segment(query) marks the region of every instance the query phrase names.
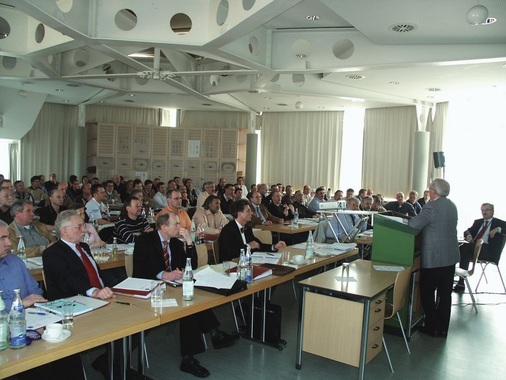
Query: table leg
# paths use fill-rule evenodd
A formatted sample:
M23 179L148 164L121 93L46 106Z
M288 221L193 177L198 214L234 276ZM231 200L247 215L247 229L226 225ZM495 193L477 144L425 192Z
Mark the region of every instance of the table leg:
M359 380L363 380L365 375L366 355L367 348L368 334L370 314L370 305L371 301L369 299L365 299L364 306L363 320L362 329L362 334L361 345L359 365Z
M302 358L303 329L304 317L305 295L307 287L302 287L300 296L299 305L299 315L297 343L296 360L296 369L301 370Z
M264 344L265 343L265 339L266 319L266 313L267 293L267 289L264 289L263 292L262 314L262 336L261 340Z
M108 354L109 374L109 379L112 380L113 380L114 376L113 370L114 358L114 342L110 342L108 346Z
M141 375L144 375L145 371L145 358L144 354L145 338L145 333L146 332L142 331L139 334L139 338L138 357L138 361L139 365L138 366L138 370Z

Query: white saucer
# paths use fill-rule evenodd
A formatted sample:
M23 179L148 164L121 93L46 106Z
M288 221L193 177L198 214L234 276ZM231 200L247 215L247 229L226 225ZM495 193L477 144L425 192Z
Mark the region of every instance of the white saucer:
M292 258L289 262L292 264L297 265L301 265L306 264L306 260L304 260L300 262L296 261L293 259Z
M71 331L64 329L62 331L62 335L58 338L48 338L45 332L42 335L42 339L52 343L56 343L61 342L65 340L69 337L71 336Z

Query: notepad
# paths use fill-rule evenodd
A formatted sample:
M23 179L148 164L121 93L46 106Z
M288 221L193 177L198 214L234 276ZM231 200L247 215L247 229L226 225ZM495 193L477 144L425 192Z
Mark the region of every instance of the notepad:
M147 279L129 277L123 281L112 288L113 292L119 294L141 298L145 299L150 298L151 292L153 289L152 284L153 280Z
M110 302L84 296L78 295L73 297L65 298L60 299L43 303L34 303L37 307L61 316L62 312L63 304L67 302L74 302L74 316L80 315L101 307L106 305Z

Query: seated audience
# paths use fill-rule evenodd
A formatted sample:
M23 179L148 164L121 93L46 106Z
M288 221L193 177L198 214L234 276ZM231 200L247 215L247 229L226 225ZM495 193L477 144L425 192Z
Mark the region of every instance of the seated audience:
M25 245L27 257L41 256L43 250L57 240L54 237L46 225L34 219L34 208L32 202L25 200L18 200L12 204L11 210L14 220L9 226L9 239L14 247L18 247L19 236L23 237Z
M234 189L234 200L245 199L244 197L243 190L241 187L237 186Z
M248 193L248 189L245 183L244 177L240 177L242 176L236 178L236 191L238 187L239 188L240 188L242 192L242 198L245 199Z
M346 192L346 199L347 199L354 196L354 189L352 188L348 188Z
M230 210L234 220L223 227L219 237L220 256L219 258L220 262L231 260L240 256L240 249L245 249L247 244L251 248L252 252L256 251L271 252L276 252L278 249L286 246L283 240L273 245L261 243L259 239L254 236L252 229L246 225L251 221L252 212L248 200L240 200L232 203Z
M105 194L105 188L100 184L92 185L91 190L92 199L86 203L85 208L86 212L91 223L95 222L100 225L101 224L106 224L110 222L110 217L108 207L104 203L106 195Z
M338 213L331 218L330 224L337 236L339 242L347 242L346 238L360 219L360 215L348 214L342 213ZM359 204L360 202L358 198L353 197L346 199L346 210L359 211ZM331 239L335 239L334 235L331 228L329 227L326 232L326 236ZM366 227L365 223L360 232L365 231L367 226Z
M11 211L11 207L14 201L13 191L9 188L0 188L0 220L2 220L9 224L14 220Z
M422 206L417 202L418 194L419 193L414 190L411 190L408 197L409 198L405 201L409 203L413 206L415 213L415 214L419 214L421 212Z
M266 206L261 203L262 197L258 191L255 191L250 194L249 200L251 204L252 214L251 220L248 224L252 227L256 225L270 225L274 223L284 224L284 219L276 217L268 211Z
M118 203L121 199L119 193L115 190L115 186L113 181L111 180L107 180L105 184L106 196L104 203L108 205Z
M315 196L307 206L309 210L316 213L319 209L319 204L324 201L325 191L324 187L320 187L316 189L316 191Z
M167 189L165 183L161 182L159 182L157 187L158 191L156 193L153 198L153 207L155 210L159 210L164 208L167 207Z
M178 216L180 225L183 228L189 230L191 229L191 220L188 214L182 207L182 194L177 190L170 190L167 195L168 196L167 200L168 202L167 206L163 209L156 215L155 219L162 215L170 212L174 213Z
M392 211L413 217L415 216L415 212L413 206L409 203L405 201L405 198L404 193L400 192L399 191L396 195L396 201L393 201L388 203L384 206L386 210L391 211Z
M197 208L201 208L203 206L204 202L208 196L213 195L214 195L215 191L215 186L214 182L210 181L206 181L202 186L202 193L198 196L196 206Z
M16 200L26 200L31 201L33 204L34 202L33 198L30 192L25 191L25 186L23 181L14 181L14 190L15 188L14 196Z
M147 233L153 231L148 222L147 219L141 216L142 208L141 201L135 197L130 197L126 199L121 211L119 219L114 226L113 236L118 237L118 243L133 243L137 237L143 233Z
M344 200L343 193L343 191L341 190L337 190L334 194L333 200L337 201L342 200Z
M197 256L195 248L187 230L181 227L177 215L170 212L157 217L156 231L143 235L136 240L133 257L133 277L175 281L181 281L183 273L181 269L185 267L187 258L191 258L193 268L197 268ZM214 348L219 349L231 346L239 339L238 335L228 334L218 329L219 322L212 310L208 309L179 319L180 335L180 353L182 358L180 370L194 375L198 377L206 377L210 374L208 370L199 364L198 360L193 356L206 351L202 338L202 333L210 332ZM181 242L179 238L183 238L185 243Z
M418 199L418 202L423 209L423 207L424 205L430 201L430 197L429 190L425 190L423 194L423 197Z
M377 194L372 196L373 200L373 202L371 208L372 211L383 212L387 211L383 206L383 199L381 195Z
M302 193L303 193L303 205L307 207L313 198L311 194L311 187L308 185L304 185Z
M234 185L229 183L224 185L223 193L220 196L220 205L221 209L224 214L229 214L229 208L230 204L234 201Z
M311 218L318 214L317 213L310 210L303 203L303 193L299 190L297 190L294 195L293 207L298 210L299 216L299 218Z
M490 203L482 203L481 208L482 218L474 221L472 226L467 229L464 233L464 239L469 243L460 245L460 262L459 267L467 270L473 254L476 241L481 238L483 241L479 258L480 260L491 261L498 264L503 248L503 243L506 233L506 222L498 218L494 217L494 205ZM459 280L453 291L462 292L465 290L463 279L459 277Z
M36 213L39 217L39 221L47 225L48 229L52 230L55 223L57 217L60 212L68 209L63 205L64 197L63 193L59 190L52 190L49 197L50 205L37 209Z
M33 176L30 180L31 185L25 190L30 193L32 197L34 204L34 206L44 205L47 196L44 191L40 188L40 176Z
M89 183L84 183L82 186L82 193L76 198L75 203L79 203L83 205L83 206L92 199L91 190L91 183L87 182Z
M103 241L102 241L97 231L93 225L87 222L87 216L84 207L81 203L73 203L69 209L77 211L84 223L84 233L87 233L89 241L88 242L90 247L101 247L107 244ZM84 237L83 238L83 242L85 242ZM87 185L92 185L88 183Z
M196 189L194 188L192 179L188 178L184 181L184 184L187 190L188 200L189 206L194 207L196 207L197 203L197 199L198 197Z
M293 209L293 204L291 208L287 205L282 203L281 200L282 199L280 191L274 191L271 195L271 203L267 207L268 211L273 215L279 218L286 220L292 220L294 217L292 209Z
M70 182L70 187L67 191L67 195L71 198L74 203L79 195L80 196L82 192L79 180L75 176Z
M220 200L218 196L214 195L209 195L205 200L202 207L197 209L192 219L196 226L202 226L205 234L215 235L219 234L223 226L227 224L228 221L221 210L220 205Z

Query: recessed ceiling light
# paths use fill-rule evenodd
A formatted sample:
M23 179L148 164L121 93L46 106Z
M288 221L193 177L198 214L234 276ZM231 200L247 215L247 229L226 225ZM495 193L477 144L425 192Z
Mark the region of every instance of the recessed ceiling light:
M68 87L72 87L76 88L81 86L79 85L80 84L71 83L67 84Z
M284 107L289 105L284 103L283 103L279 103L276 105Z
M309 21L318 21L320 18L320 16L316 15L310 15L306 16L306 19Z
M305 54L301 54L303 53L299 54L296 54L296 57L300 58L304 58L308 56Z
M430 92L439 92L442 90L439 88L427 88L426 90Z
M347 78L355 80L360 80L365 78L366 77L361 75L355 74L350 74L345 76L347 77Z
M265 110L269 110L271 108L267 107L262 108Z
M269 100L273 98L270 97L264 97L264 99Z
M71 101L67 99L64 99L63 101L64 103L68 103Z
M101 100L100 103L103 104L106 102L103 100Z
M259 90L248 90L249 93L253 93L253 94L262 92Z
M129 99L125 99L127 100L123 100L125 101L123 102L134 103L134 101Z
M58 92L62 92L65 90L61 89L57 88L59 89L54 90Z
M325 107L323 106L318 106L318 109L325 109Z
M136 95L132 93L129 94L130 97L134 97Z
M497 19L493 17L488 17L490 18L487 18L485 22L482 24L480 25L489 25L494 23L498 20Z
M210 106L212 106L212 104L208 103L204 103L201 105L209 107Z
M401 83L398 81L390 81L389 84L394 85L398 85Z

